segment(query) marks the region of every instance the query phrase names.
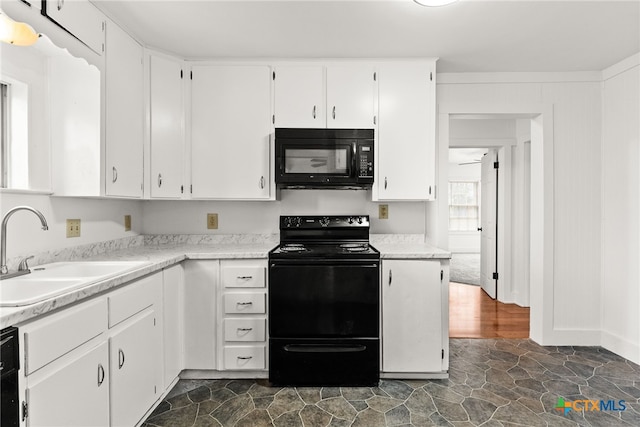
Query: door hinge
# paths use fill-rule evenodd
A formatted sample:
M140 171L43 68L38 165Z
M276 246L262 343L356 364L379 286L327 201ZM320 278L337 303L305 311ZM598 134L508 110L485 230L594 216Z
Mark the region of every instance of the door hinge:
M499 275L497 274L499 273L495 272L492 275L492 279L494 280L498 280Z
M430 72L430 81L433 81L433 74L434 73Z
M499 167L499 162L494 162L493 167L495 168L493 169L498 169Z
M373 80L376 81L377 81L377 74L375 71L373 74Z
M272 124L275 124L275 115L272 115Z
M190 185L190 192L192 195L193 191L193 185Z
M445 271L441 270L441 275L440 273L441 282L444 278L444 272Z
M180 70L180 78L183 79L183 70Z
M184 187L185 186L181 185L180 190L181 190L181 194L184 194Z
M28 405L26 401L23 401L22 404L22 421L25 421L28 416Z
M276 78L276 74L274 70L272 73L272 80L276 81L275 80Z
M444 359L444 349L442 349L441 352L441 358Z
M194 72L190 71L190 80L193 80L193 73Z

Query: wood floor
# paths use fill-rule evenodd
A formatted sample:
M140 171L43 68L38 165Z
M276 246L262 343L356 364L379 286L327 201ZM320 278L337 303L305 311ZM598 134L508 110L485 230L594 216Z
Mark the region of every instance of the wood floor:
M449 290L449 332L451 338L529 338L529 327L530 309L521 307L515 304L505 304L491 299L479 286L469 285L451 282Z

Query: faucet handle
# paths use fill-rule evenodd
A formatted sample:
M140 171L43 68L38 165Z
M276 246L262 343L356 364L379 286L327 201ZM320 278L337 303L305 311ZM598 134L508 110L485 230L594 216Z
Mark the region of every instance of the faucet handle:
M22 271L29 270L28 261L30 259L34 258L34 256L29 256L25 258L19 263L18 270L18 271Z

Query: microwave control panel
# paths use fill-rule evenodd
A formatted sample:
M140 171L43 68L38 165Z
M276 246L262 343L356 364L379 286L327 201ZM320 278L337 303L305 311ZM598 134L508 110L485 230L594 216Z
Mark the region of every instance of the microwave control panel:
M374 156L373 149L373 145L368 145L360 144L358 147L358 158L359 162L358 167L358 177L373 178L373 160Z

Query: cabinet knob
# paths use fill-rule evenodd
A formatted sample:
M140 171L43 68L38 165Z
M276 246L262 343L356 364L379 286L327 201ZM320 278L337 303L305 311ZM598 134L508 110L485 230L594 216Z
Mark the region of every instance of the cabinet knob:
M162 185L162 175L160 174L158 174L158 187L160 188Z
M259 187L260 189L264 189L265 182L264 177L265 176L261 176L260 179L259 183Z
M392 271L390 268L389 273L389 280L388 285L391 286L392 280Z
M332 117L335 121L336 115L336 108L337 107L333 106L332 113Z
M99 388L103 383L105 378L105 374L104 367L101 365L103 364L98 364L98 379L97 384Z
M387 187L387 177L385 177L384 184L384 188L386 191Z
M63 8L64 4L64 0L58 0L57 5L57 10L59 11Z
M123 365L124 367L125 359L125 355L122 349L119 349L118 352L118 369L122 369Z
M315 106L314 104L312 113L313 119L316 119L316 105Z
M118 177L118 172L115 166L113 167L112 168L112 183L115 183L117 181Z

